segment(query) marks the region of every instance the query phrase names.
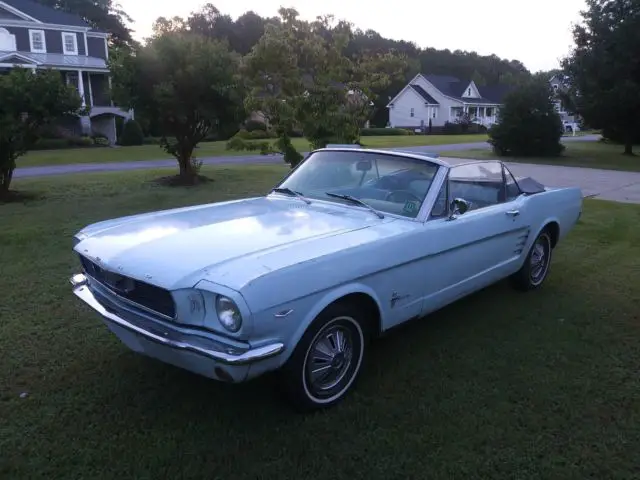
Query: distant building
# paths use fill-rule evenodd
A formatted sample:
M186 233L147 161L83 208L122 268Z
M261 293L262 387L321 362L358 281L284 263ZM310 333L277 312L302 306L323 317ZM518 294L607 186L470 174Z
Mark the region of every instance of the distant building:
M497 114L505 94L511 89L506 85L499 85L477 86L473 80L461 80L453 76L424 74L418 74L386 105L389 110L389 122L391 127L404 128L427 128L430 120L433 127L442 127L447 122L454 122L460 117L467 113L473 122L489 127L497 121Z
M47 7L30 0L0 0L0 75L17 66L25 68L58 70L63 81L74 86L82 97L83 105L89 107L88 115L74 119L63 127L75 134L101 134L107 137L112 144L116 142L116 130L115 117L132 118L133 112L124 110L114 105L110 97L110 72L107 62L108 58L107 33L94 29L78 16Z

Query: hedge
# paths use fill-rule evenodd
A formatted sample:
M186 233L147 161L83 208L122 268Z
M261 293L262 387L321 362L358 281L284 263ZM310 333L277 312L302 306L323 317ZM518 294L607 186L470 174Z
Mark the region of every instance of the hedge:
M361 136L395 136L414 135L415 133L410 130L398 128L365 128L360 131Z

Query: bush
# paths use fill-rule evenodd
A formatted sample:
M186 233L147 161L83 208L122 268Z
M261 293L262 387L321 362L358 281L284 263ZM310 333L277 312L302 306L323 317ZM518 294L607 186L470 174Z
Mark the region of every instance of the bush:
M618 130L614 127L609 126L601 130L602 136L605 142L609 143L618 144L622 145L625 144L624 134ZM633 144L640 144L640 131L637 131L633 139Z
M363 128L360 133L361 136L394 136L413 135L415 134L412 130L397 128Z
M159 137L145 137L143 141L143 144L146 145L160 145L160 142L161 138Z
M463 133L461 124L446 121L443 127L442 133L446 135L458 135Z
M244 140L261 140L265 139L276 138L274 133L263 130L257 130L249 131L242 129L234 136L240 138Z
M546 80L533 80L520 86L505 97L504 104L499 113L499 122L489 130L489 142L498 156L505 156L526 157L530 156L551 157L560 155L565 148L560 142L564 129L559 115L555 110L551 88Z
M130 119L124 124L122 134L120 139L119 144L123 146L132 146L143 145L144 141L144 135L142 129L140 125L136 120Z
M92 138L84 136L82 137L56 138L55 139L49 138L40 138L29 150L54 150L74 148L84 148L98 146L103 146L101 145L97 145Z
M244 125L244 129L248 132L252 132L258 130L267 131L268 129L265 123L260 121L254 120L247 120Z
M91 138L95 146L110 146L110 142L106 135L105 135L98 133L92 135Z

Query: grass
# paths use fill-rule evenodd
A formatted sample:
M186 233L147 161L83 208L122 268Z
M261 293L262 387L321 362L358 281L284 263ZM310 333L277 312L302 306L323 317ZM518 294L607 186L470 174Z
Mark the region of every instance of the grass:
M143 146L108 148L83 148L41 151L34 151L17 160L18 168L86 163L104 163L153 160L172 158L157 145L143 145ZM482 134L471 134L467 135L422 135L362 137L361 141L369 148L402 147L468 143L486 141L488 135ZM226 142L206 142L199 145L195 155L201 158L219 156L257 155L256 151L252 152L226 150ZM292 140L297 149L302 152L311 150L308 143L305 139L297 138Z
M564 142L566 148L562 156L545 158L537 157L505 157L501 159L507 162L542 164L565 166L627 171L640 171L640 146L636 146L636 156L626 156L622 154L623 146L590 141ZM445 151L439 152L441 156L474 159L493 159L498 158L490 149L470 149L472 150Z
M312 479L453 478L532 479L637 478L640 443L640 295L640 208L591 199L576 230L558 247L548 282L541 290L521 295L504 283L491 287L420 321L410 323L375 344L356 390L339 407L311 417L292 414L279 400L268 377L237 386L219 384L128 351L70 291L67 279L78 267L71 249L71 234L90 222L145 211L264 193L287 169L283 166L203 168L216 181L193 188L165 188L149 181L167 172L149 171L84 175L15 181L14 188L38 194L38 201L0 205L0 293L0 352L0 478L102 478Z

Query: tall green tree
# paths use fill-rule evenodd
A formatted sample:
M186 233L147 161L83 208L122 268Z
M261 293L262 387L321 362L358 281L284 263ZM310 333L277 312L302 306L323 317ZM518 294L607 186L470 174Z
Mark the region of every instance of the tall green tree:
M162 137L160 146L177 159L180 179L184 183L196 182L198 166L193 157L195 147L209 135L215 135L227 124L240 121L242 88L238 81L240 57L229 50L227 44L189 33L164 33L152 39L133 56L123 56L113 68L114 97L120 104L133 108L147 118L157 119Z
M609 131L614 139L624 144L624 153L632 156L634 142L640 141L640 55L640 0L587 0L587 9L581 13L583 22L576 26L573 32L575 47L572 53L563 64L574 106L587 124L593 128L602 129L606 136Z
M0 197L7 197L16 165L16 160L30 149L38 139L38 131L44 126L66 115L74 115L80 113L81 99L77 91L71 86L64 85L58 71L40 70L35 72L20 68L14 68L6 75L0 75L0 135Z
M489 131L489 142L493 147L495 153L500 156L527 157L535 156L546 157L551 157L560 155L564 148L560 141L563 133L563 126L559 115L554 108L555 96L550 86L546 76L538 76L520 84L505 96L503 105L500 109L498 121Z
M38 3L70 13L78 15L95 28L102 30L110 34L110 41L114 46L130 48L134 46L135 42L132 37L132 32L128 25L132 20L115 0L36 0Z
M280 8L280 20L266 25L264 35L245 59L243 72L250 90L245 102L247 111L261 111L274 128L285 153L285 160L293 166L301 158L291 151L292 146L288 140L294 129L300 129L314 148L324 147L328 142L352 143L359 138L359 130L370 115L375 92L386 87L393 75L404 76L406 64L404 57L391 53L363 53L348 57L346 51L352 36L351 25L345 22L335 22L332 16L318 17L313 23L301 20L296 10Z

